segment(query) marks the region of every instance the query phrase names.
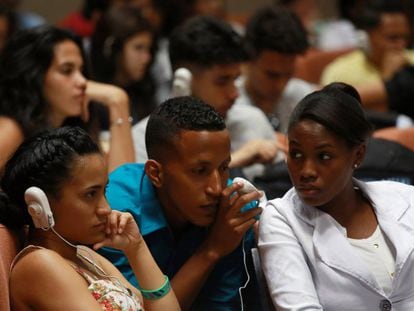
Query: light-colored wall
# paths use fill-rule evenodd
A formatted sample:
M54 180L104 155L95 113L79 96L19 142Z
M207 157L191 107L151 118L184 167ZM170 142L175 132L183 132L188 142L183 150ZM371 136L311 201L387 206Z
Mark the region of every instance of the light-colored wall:
M81 7L83 0L22 0L20 7L21 10L25 10L34 12L39 14L43 16L50 23L55 23L59 20L69 12L73 11ZM224 0L227 8L229 12L236 14L250 14L258 7L265 4L271 3L275 0Z
M80 8L84 0L22 0L20 7L21 10L26 10L35 12L45 17L46 20L51 23L55 23L68 13ZM277 0L224 0L226 8L230 14L239 15L245 15L247 16L253 13L256 8L264 5L277 2ZM316 2L321 11L321 15L325 17L335 15L336 0L317 0Z
M238 13L244 13L251 14L256 8L267 4L274 3L274 0L225 0L226 6L229 12L237 14Z
M68 13L78 9L82 4L82 0L22 0L18 10L31 11L38 14L42 16L50 23L54 24Z

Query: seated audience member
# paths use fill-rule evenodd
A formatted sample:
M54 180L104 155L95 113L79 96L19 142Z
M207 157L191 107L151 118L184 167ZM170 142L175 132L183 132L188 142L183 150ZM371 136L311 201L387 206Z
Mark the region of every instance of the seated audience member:
M306 95L314 90L314 86L302 80L293 77L295 66L296 58L308 48L307 34L299 19L291 12L286 9L275 6L267 6L256 11L247 24L245 33L244 42L249 58L244 67L243 75L237 81L238 89L240 94L235 103L227 113L226 123L231 133L238 133L232 136L232 147L236 150L248 141L256 139L278 140L275 134L275 130L285 133L291 112L296 104ZM246 176L250 178L263 173L264 168L263 164L256 164L243 170ZM281 161L284 157L283 152L279 152L275 159ZM279 138L279 143L284 143L283 134Z
M156 106L154 97L155 91L155 86L148 69L151 62L153 51L153 44L155 33L149 21L144 18L137 7L126 5L118 5L113 7L104 14L98 23L95 31L91 39L91 55L92 75L95 80L100 82L113 84L122 88L127 92L130 100L129 106L133 124L149 115Z
M136 220L152 254L163 272L170 277L174 291L182 308L196 310L240 310L242 301L238 289L245 285L247 278L245 271L244 255L254 244L251 228L255 222L255 216L261 212L261 208L254 208L244 212L240 212L241 207L253 200L257 200L262 194L256 191L242 195L236 193L242 186L236 182L228 186L230 155L230 138L223 119L212 107L193 97L175 97L164 102L150 115L145 138L149 158L145 164L126 164L111 173L106 191L106 195L113 209L130 212ZM128 280L133 284L138 284L127 258L119 251L105 248L101 253L116 265Z
M187 68L193 77L187 86L191 94L213 107L224 117L238 96L238 92L234 83L241 71L240 66L246 57L243 47L241 38L226 22L207 16L197 16L190 19L180 27L175 30L170 38L169 51L172 67L174 71L180 68ZM231 167L242 167L251 163L272 161L277 151L276 143L272 140L257 140L252 142L248 142L236 150L232 149L232 156ZM133 127L133 135L137 162L143 162L147 159L144 141L146 125L148 118ZM241 133L230 131L230 140Z
M134 154L131 132L129 121L128 96L123 90L115 86L88 81L83 74L85 62L81 47L80 41L70 33L64 30L50 26L41 26L16 33L9 41L0 59L0 172L7 160L25 138L29 137L46 128L56 128L66 124L84 124L90 128L92 133L92 119L87 124L80 119L86 121L89 117L89 104L91 100L99 102L109 111L110 120L111 144L108 154L109 167L110 171L122 163L133 162Z
M395 141L414 151L414 122L414 110L411 103L414 99L413 87L414 79L414 66L405 66L394 74L392 78L386 81L381 80L356 87L361 96L365 108L375 111L379 118L384 121L384 125L373 133L374 137ZM368 116L376 116L371 111Z
M356 16L360 11L359 9L365 0L344 0L328 1L306 0L278 0L277 2L288 7L298 15L308 32L312 46L320 51L331 51L355 48L359 47L365 43L366 35L364 31L356 28L354 21Z
M2 4L7 7L14 12L16 25L16 29L20 30L25 29L33 28L42 25L46 23L46 21L44 17L32 11L28 11L24 10L20 7L22 0L0 0L0 4Z
M407 115L412 119L414 119L414 108L412 104L414 100L414 66L406 66L402 68L402 69L395 73L393 77L387 81L382 84L385 89L388 106L388 110Z
M28 225L27 245L15 258L11 266L10 285L11 309L18 310L126 310L180 310L177 300L171 288L167 277L161 272L153 258L131 214L111 210L104 196L107 179L107 163L98 146L85 131L77 127L64 127L44 132L26 140L7 163L1 185L6 196L2 195L0 203L0 222L11 228L19 228ZM140 284L139 290L130 284L114 266L94 250L104 246L114 247L125 253Z
M156 52L153 56L153 60L150 67L151 75L154 80L156 87L156 92L155 96L157 105L170 97L172 73L168 55L168 39L173 29L183 21L184 15L183 7L188 7L184 1L168 0L112 0L114 5L122 5L127 4L138 8L141 12L144 18L148 20L157 34L156 42L155 44L157 47Z
M287 163L294 187L283 197L269 202L261 218L259 232L259 248L263 267L272 300L276 308L286 310L392 310L410 310L414 308L413 287L414 259L413 248L414 187L389 181L363 182L353 178L354 171L363 161L366 150L366 141L371 131L371 126L364 115L357 91L348 84L333 83L305 97L292 112L288 130L289 148Z
M93 35L97 23L100 19L103 13L107 10L111 3L111 0L83 0L81 4L81 8L72 12L67 13L62 19L58 21L58 26L72 31L77 35L83 38L89 39Z
M356 86L381 80L387 80L393 76L395 72L408 63L414 64L414 53L407 50L410 31L410 27L408 18L403 8L398 1L376 0L366 4L360 15L360 27L366 31L368 35L368 48L356 50L338 58L326 67L322 75L321 84L325 85L332 82L339 81Z

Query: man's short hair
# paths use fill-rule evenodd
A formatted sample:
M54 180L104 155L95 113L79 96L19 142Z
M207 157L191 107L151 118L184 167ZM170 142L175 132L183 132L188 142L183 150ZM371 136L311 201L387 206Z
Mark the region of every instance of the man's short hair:
M188 96L170 98L164 102L150 115L147 126L145 140L147 152L149 158L158 160L161 156L166 154L173 146L173 140L183 131L221 131L226 128L225 121L213 107L194 97Z
M195 16L179 27L171 34L169 45L169 54L173 70L186 65L194 65L207 68L217 65L231 64L241 62L246 60L246 54L244 50L241 36L236 33L229 24L216 18L208 16Z
M309 46L307 37L307 33L299 18L291 11L285 8L275 5L263 7L257 10L247 23L245 36L244 40L245 48L251 59L256 58L259 54L265 50L269 50L280 53L287 54L300 54L306 51Z
M404 6L400 0L370 0L363 6L361 11L355 19L355 23L358 28L368 31L373 30L377 28L381 25L381 18L383 14L402 14L408 18L407 14L405 10Z

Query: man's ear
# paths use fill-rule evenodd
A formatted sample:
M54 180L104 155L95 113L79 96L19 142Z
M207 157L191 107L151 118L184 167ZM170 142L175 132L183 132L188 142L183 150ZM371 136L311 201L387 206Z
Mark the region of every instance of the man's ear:
M148 176L151 182L156 188L160 188L162 186L163 182L163 174L162 165L158 162L156 160L150 159L146 161L145 166L145 172L147 176Z

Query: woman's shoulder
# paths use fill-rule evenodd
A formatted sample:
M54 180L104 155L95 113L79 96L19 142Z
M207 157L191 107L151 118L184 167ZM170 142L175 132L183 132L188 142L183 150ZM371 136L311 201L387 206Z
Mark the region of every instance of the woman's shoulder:
M320 216L322 212L316 208L305 204L300 198L297 192L293 186L289 191L287 191L283 197L274 199L269 201L268 202L261 218L269 220L277 218L285 222L290 223L295 223L301 226L306 224L306 225L314 223L315 219Z
M294 211L301 206L300 201L300 200L295 189L291 188L290 190L285 193L283 197L275 198L267 202L265 210L272 214L276 213L279 214L283 215L286 217L291 214L296 212Z
M1 142L0 146L8 146L11 148L16 145L15 149L23 142L24 138L24 134L23 130L18 121L10 117L6 116L0 116L0 142ZM0 147L2 149L4 147Z
M369 193L373 193L379 196L389 196L396 197L394 196L413 197L414 195L414 186L400 182L396 181L386 180L382 180L380 181L373 181L364 183L359 181L360 185L362 184L365 189Z
M6 116L0 116L0 171L10 157L24 140L24 134L22 129L16 120Z
M296 191L294 187L293 187L285 193L282 197L279 197L269 200L267 204L270 205L279 210L291 209L292 205L296 205L298 202L299 198Z
M46 286L50 295L59 294L58 291L68 286L70 280L76 277L76 272L62 256L51 250L43 248L29 247L18 254L13 264L10 275L10 291L12 298L24 301L33 301L41 298L43 294L40 289ZM47 286L48 284L53 284L53 286Z
M19 257L12 270L10 278L10 291L11 299L15 305L26 306L31 306L30 309L43 310L55 310L59 307L66 306L68 310L96 310L101 309L99 305L90 293L88 289L88 284L83 276L77 272L75 263L72 263L55 251L43 248L31 247L22 252Z
M414 186L394 181L371 181L373 182L360 183L360 187L368 198L377 206L383 210L398 214L403 211L410 206L411 213L414 212Z
M0 133L6 137L11 135L11 138L19 138L23 141L24 136L22 128L16 119L12 118L8 116L0 115Z
M56 273L62 272L62 270L66 270L70 268L70 265L61 255L54 251L45 248L35 247L28 247L18 254L13 262L13 266L11 272L11 278L16 277L22 276L26 278L40 278L47 277Z

